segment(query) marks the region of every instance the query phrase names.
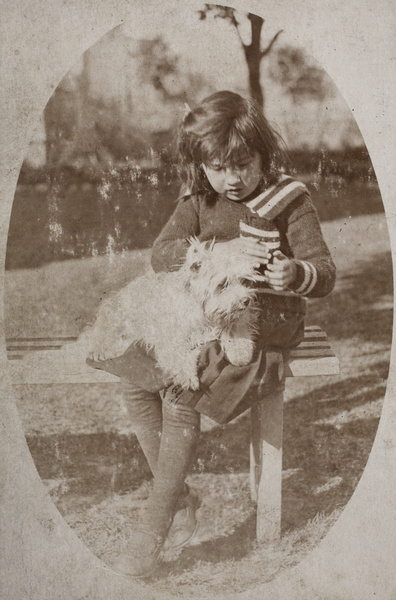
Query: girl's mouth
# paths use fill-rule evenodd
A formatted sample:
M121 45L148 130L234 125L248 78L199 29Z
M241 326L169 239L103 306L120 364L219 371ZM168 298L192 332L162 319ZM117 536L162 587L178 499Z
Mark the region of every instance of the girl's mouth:
M235 189L231 189L227 190L226 195L228 197L231 199L235 199L240 200L244 198L246 194L245 189L243 188L233 188Z

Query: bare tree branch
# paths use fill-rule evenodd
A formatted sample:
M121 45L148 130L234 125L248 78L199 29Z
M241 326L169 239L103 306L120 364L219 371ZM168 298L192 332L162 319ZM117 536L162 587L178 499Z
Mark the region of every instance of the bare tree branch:
M284 30L279 30L275 35L266 48L261 51L261 57L265 57L271 50L274 44L279 36L283 31Z
M218 18L228 20L235 29L238 35L240 41L243 47L247 47L246 46L241 36L239 28L240 24L235 15L235 9L214 4L205 4L205 9L200 11L199 12L201 21L202 20L206 19L206 15L210 12L214 13L214 18Z

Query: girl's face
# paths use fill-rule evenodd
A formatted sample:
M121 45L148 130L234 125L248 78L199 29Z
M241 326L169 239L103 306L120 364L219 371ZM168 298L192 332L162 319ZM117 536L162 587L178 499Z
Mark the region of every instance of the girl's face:
M220 161L215 160L208 164L202 165L204 171L210 184L217 193L221 194L225 194L228 199L238 202L244 199L255 190L259 183L262 175L260 154L256 152L252 155L246 155L246 157L241 157L236 165L221 164Z

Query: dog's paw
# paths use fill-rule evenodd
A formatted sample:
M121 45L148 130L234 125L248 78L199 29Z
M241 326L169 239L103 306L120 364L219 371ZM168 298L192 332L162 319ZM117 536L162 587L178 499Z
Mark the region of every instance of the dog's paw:
M229 362L235 366L243 366L248 365L252 361L254 352L254 343L252 340L244 338L228 338L221 340L221 345Z
M94 361L102 361L114 358L121 355L122 353L123 352L118 352L114 349L106 348L107 349L91 350L88 354L88 358Z
M91 344L88 353L89 358L95 361L102 361L112 359L121 356L124 352L128 344L123 343L121 339L114 340L113 343L110 339L106 339L100 343Z
M195 391L199 389L200 384L199 379L197 375L184 372L179 372L174 378L174 385L180 385L184 390L189 389Z

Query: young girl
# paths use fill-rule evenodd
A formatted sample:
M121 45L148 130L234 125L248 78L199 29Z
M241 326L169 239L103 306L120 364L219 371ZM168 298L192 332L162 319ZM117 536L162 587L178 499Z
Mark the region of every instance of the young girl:
M113 561L111 566L118 572L135 577L147 577L155 570L165 542L178 548L189 542L196 529L197 497L184 482L192 462L200 431L200 410L209 405L215 406L223 423L246 409L255 389L264 382L266 373L265 349L273 346L285 348L297 345L303 337L305 305L304 297L319 297L329 293L335 284L335 267L322 236L316 212L304 185L282 174L283 156L277 136L255 103L232 92L224 91L210 96L184 117L179 134L179 164L183 193L174 212L153 246L152 265L155 271L177 269L189 248L188 238L195 235L200 241L215 240L213 255L242 256L264 272L258 294L261 312L260 329L257 339L257 354L249 367L234 367L228 363L215 341L202 351L201 388L198 392L168 388L166 392L161 391L172 383L160 377L152 356L135 356L123 382L124 395L137 437L154 476L153 488L140 523L124 554ZM276 242L278 249L275 256L261 240L263 232Z

